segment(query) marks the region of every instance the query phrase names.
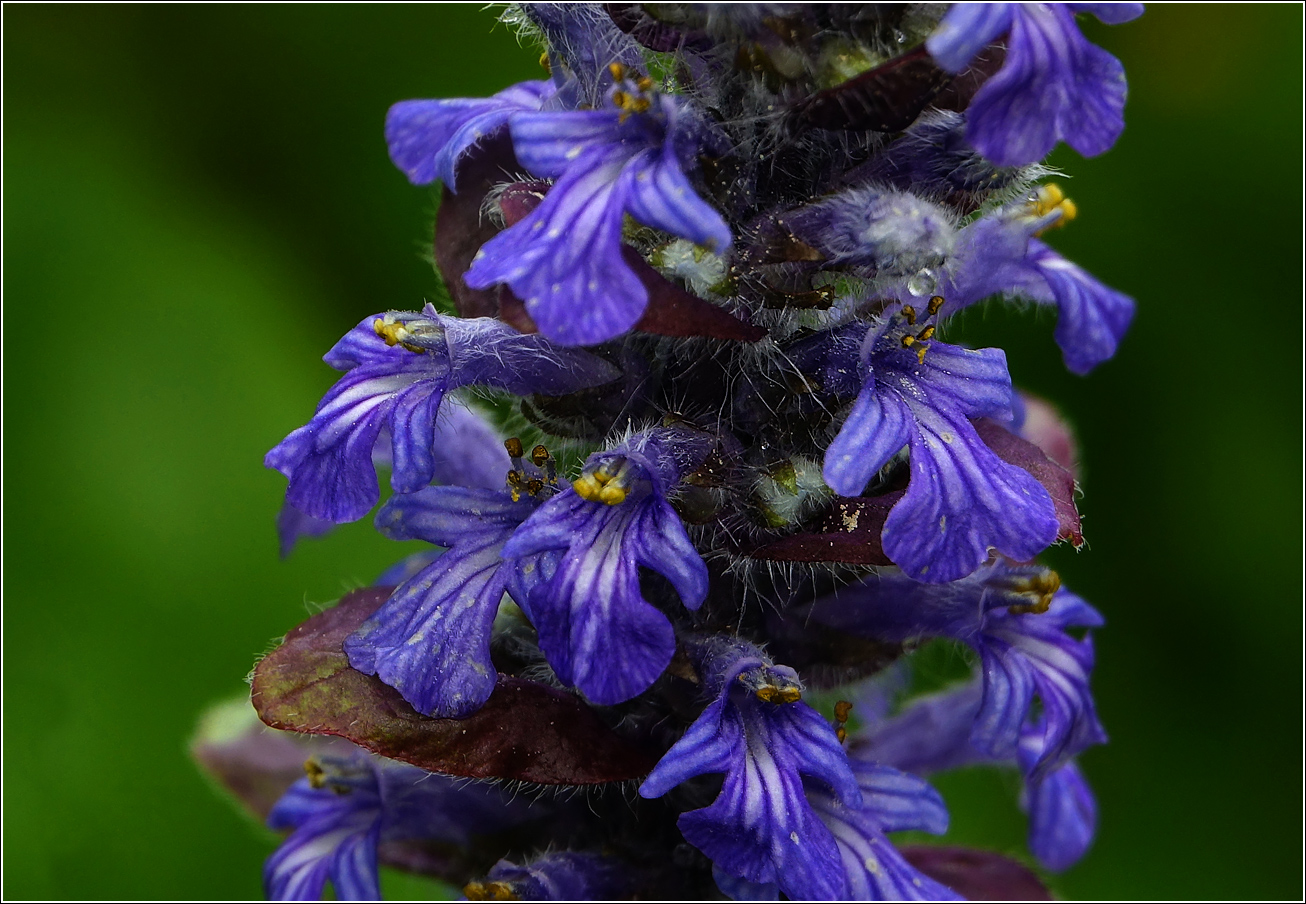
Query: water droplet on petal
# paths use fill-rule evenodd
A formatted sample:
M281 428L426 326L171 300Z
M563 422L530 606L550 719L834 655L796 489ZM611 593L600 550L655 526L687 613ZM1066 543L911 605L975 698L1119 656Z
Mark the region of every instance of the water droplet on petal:
M916 297L922 297L933 293L937 285L937 280L933 271L928 268L924 268L908 278L907 285L908 292Z

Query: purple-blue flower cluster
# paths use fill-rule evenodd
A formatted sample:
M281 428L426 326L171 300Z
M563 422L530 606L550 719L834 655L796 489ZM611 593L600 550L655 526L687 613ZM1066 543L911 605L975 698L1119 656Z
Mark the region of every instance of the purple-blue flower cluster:
M1003 348L969 348L951 333L953 315L988 298L1011 298L1056 308L1055 339L1071 372L1086 374L1115 355L1133 316L1133 302L1056 252L1047 234L1078 214L1039 163L1059 140L1088 156L1109 150L1124 127L1125 76L1119 62L1080 35L1077 13L1114 25L1141 14L1138 4L759 5L518 3L503 17L541 47L548 78L510 86L488 99L406 100L392 107L384 128L392 161L413 184L441 184L435 253L454 306L368 315L325 356L342 375L309 419L266 455L290 483L279 524L283 549L376 509L384 469L392 491L374 515L381 534L431 547L386 572L368 598L312 618L255 672L255 707L273 727L341 736L370 751L314 760L271 812L268 825L291 833L264 868L269 897L377 896L380 861L458 881L471 899L695 898L861 900L957 900L979 888L924 849L898 846L894 832L947 833L948 810L928 775L981 762L1020 774L1032 859L1050 872L1072 867L1092 845L1098 811L1077 757L1107 739L1090 688L1098 612L1034 559L1059 540L1081 541L1073 441L1051 407L1020 395ZM911 655L926 641L957 646L972 675L941 691L921 691ZM552 795L510 795L520 785L592 789L585 807Z

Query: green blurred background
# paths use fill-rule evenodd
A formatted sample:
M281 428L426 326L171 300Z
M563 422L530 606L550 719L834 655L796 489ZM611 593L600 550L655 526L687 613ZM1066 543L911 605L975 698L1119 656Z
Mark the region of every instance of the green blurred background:
M6 6L4 10L4 896L12 898L255 898L270 841L209 789L186 758L186 741L203 707L239 691L254 658L317 603L370 580L400 552L357 523L278 562L273 522L285 481L260 467L263 452L305 419L334 374L318 358L349 327L376 309L418 307L437 285L422 257L433 201L389 165L380 127L388 104L406 97L480 96L539 73L534 54L475 6ZM1301 9L1296 6L1159 6L1125 27L1084 29L1125 63L1130 79L1129 127L1113 152L1093 161L1057 151L1082 217L1051 243L1140 302L1136 324L1117 358L1084 380L1065 374L1051 339L1053 317L989 307L966 318L969 339L1006 346L1016 382L1061 404L1082 435L1088 552L1052 554L1068 583L1105 611L1095 688L1113 743L1084 757L1102 809L1100 840L1087 859L1055 884L1066 898L1292 898L1301 894ZM939 781L954 811L954 839L1019 851L1024 833L1011 778L977 770Z

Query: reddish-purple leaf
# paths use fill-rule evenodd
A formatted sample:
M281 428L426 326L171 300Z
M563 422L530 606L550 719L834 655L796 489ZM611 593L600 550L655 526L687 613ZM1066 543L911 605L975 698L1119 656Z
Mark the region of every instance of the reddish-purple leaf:
M463 720L429 718L414 711L392 687L349 667L342 641L388 598L391 588L370 588L349 593L337 606L315 616L289 633L281 646L262 660L255 669L252 698L261 719L272 727L290 731L341 736L379 754L444 774L483 779L506 779L558 785L587 785L635 779L650 771L655 760L608 729L579 697L532 681L502 675L486 705Z
M341 738L276 731L260 722L247 696L237 701L221 704L207 711L191 744L191 754L203 771L233 797L245 812L264 824L271 809L296 780L305 778L305 761L314 756L347 755L357 749ZM482 873L504 854L502 843L488 836L469 846L426 840L383 841L378 850L379 861L394 868L427 875L460 884Z
M685 49L701 51L710 50L714 44L705 32L696 29L688 30L677 29L650 16L642 10L639 4L627 3L604 3L614 24L644 47L661 53L670 53Z
M973 422L979 436L1000 459L1028 472L1043 485L1052 498L1059 524L1058 540L1069 539L1076 548L1084 543L1080 519L1074 500L1075 478L1071 473L1048 457L1040 447L1010 432L996 422L986 419L980 419Z
M1025 418L1020 432L1022 436L1041 448L1051 459L1069 472L1077 481L1079 477L1078 444L1072 429L1052 404L1036 396L1022 392L1021 395L1025 411Z
M1034 872L1014 859L992 852L960 847L919 845L901 847L901 852L910 863L922 872L966 898L973 900L1053 900L1050 892Z
M746 323L724 309L679 287L662 276L632 248L623 245L623 258L648 291L649 301L644 314L634 327L636 331L674 337L700 337L751 342L755 342L768 335L765 329Z
M895 491L878 497L836 497L832 506L810 530L796 533L768 543L750 552L750 557L778 561L811 562L836 562L861 565L893 565L883 551L881 537L884 524L890 510L903 495L902 491Z
M833 130L896 132L907 128L952 78L933 62L924 45L840 84L816 93L802 103L796 111L799 121L810 127Z
M501 133L484 139L459 162L458 173L459 192L455 193L444 185L434 231L434 257L459 315L464 317L497 316L499 305L500 286L479 290L468 287L462 279L481 246L499 231L497 226L482 214L482 205L488 192L520 169L515 157L510 136L505 128Z
M548 182L534 180L512 183L500 191L496 202L504 220L505 226L512 226L519 222L532 212L543 200L551 186Z

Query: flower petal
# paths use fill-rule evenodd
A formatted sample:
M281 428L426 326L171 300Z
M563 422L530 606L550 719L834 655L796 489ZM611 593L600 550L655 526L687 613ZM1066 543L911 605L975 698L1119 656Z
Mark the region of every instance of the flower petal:
M1050 494L1029 473L1003 462L979 438L968 421L951 413L912 405L918 429L911 442L911 479L906 493L886 519L883 540L885 553L914 579L938 584L963 578L981 566L992 547L1018 561L1028 561L1056 540L1059 526Z
M837 493L847 496L858 496L873 476L900 450L909 442L914 424L908 405L893 394L876 391L871 384L859 394L842 427L827 449L823 469L823 479Z
M591 701L608 706L637 696L657 679L670 661L675 649L674 631L666 617L642 598L634 552L649 531L646 508L654 499L611 506L590 502L570 493L564 503L546 506L517 533L529 536L536 523L554 522L550 533L564 530L571 545L559 562L555 576L533 592L528 606L539 634L539 645L561 680L580 689ZM504 549L505 556L513 556L522 546Z
M960 73L981 50L1011 27L1014 3L955 3L950 8L935 31L925 42L926 48L941 67L953 73Z
M1131 298L1102 284L1081 268L1063 257L1038 240L1031 240L1029 262L1046 281L1059 310L1055 339L1063 354L1067 368L1082 375L1114 355L1118 345L1130 326L1134 313L1134 303Z

